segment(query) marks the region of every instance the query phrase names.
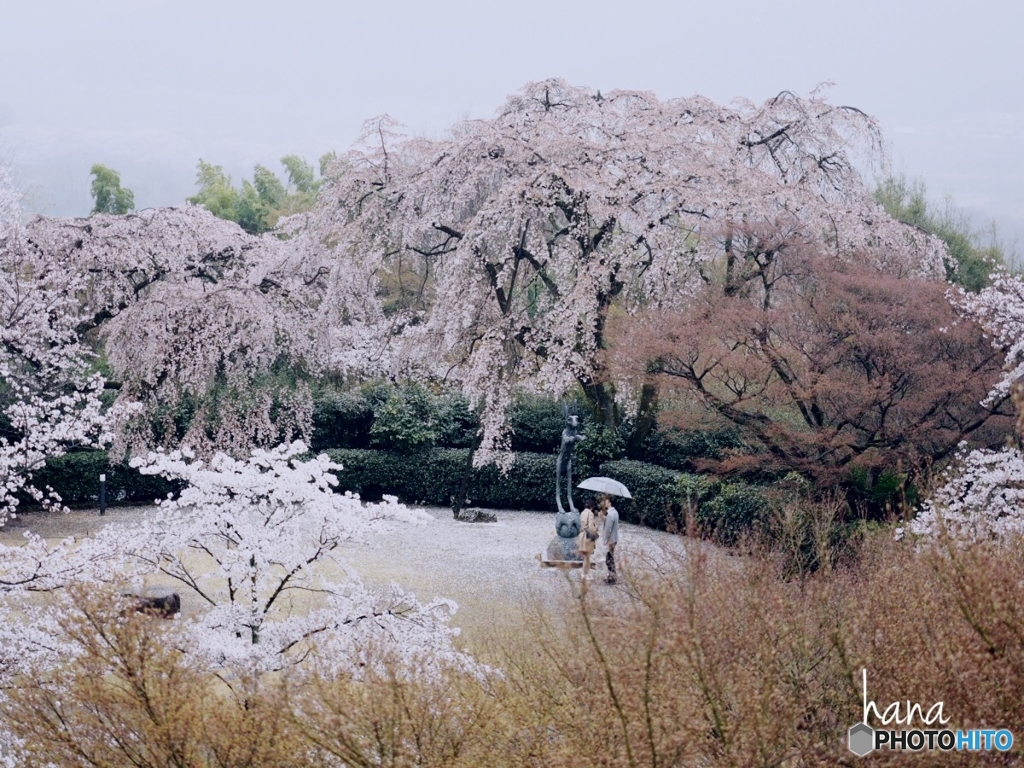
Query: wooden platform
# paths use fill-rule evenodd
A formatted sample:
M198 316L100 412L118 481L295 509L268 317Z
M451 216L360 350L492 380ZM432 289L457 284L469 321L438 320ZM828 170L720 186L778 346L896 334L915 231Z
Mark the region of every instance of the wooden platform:
M567 569L576 568L581 568L583 565L583 561L547 560L540 553L536 556L542 567L554 567Z

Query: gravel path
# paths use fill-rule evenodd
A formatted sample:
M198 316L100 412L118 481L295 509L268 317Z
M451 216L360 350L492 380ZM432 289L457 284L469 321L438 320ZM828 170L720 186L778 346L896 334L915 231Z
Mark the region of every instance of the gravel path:
M461 606L453 621L469 637L486 637L539 603L555 609L571 598L566 579L579 583L580 568L567 572L540 565L540 557L554 534L554 513L499 510L496 523L457 523L447 508L426 508L433 519L426 526L394 525L391 531L368 544L345 543L340 557L357 571L367 583L382 585L394 582L414 592L423 602L439 596L453 599ZM13 543L28 529L46 538L80 537L102 525L127 526L149 511L148 507L114 507L101 518L95 510L76 510L64 515L48 513L23 513L0 530L0 540ZM620 567L650 567L682 551L681 539L672 535L622 523L617 557ZM612 597L625 592L619 587L604 584L603 549L595 553L594 591ZM201 609L183 593L183 612ZM172 584L156 578L150 584Z

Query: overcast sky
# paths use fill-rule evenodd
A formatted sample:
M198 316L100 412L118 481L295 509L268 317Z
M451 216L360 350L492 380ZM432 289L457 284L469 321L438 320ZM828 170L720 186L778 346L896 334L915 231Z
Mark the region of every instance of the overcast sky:
M490 117L507 96L529 82L555 76L595 88L652 90L661 98L702 94L724 104L737 96L759 102L787 89L805 95L821 81L834 81L829 99L861 108L879 119L891 145L894 169L924 179L933 198L949 195L981 224L995 219L1004 237L1024 246L1024 1L1011 0L676 0L468 2L386 2L210 0L0 0L0 155L13 163L31 208L55 215L85 215L91 206L88 167L99 161L118 169L140 207L177 204L194 191L195 162L200 158L225 166L238 181L257 161L277 171L282 154L298 153L313 161L328 149L346 150L367 118L388 112L415 133L437 136L460 117Z

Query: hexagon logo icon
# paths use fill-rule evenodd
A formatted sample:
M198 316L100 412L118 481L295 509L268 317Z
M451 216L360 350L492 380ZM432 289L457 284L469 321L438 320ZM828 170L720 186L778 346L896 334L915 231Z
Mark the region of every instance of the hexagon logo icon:
M865 756L873 750L874 732L870 726L863 722L855 725L849 729L848 738L849 749L855 754L859 756Z

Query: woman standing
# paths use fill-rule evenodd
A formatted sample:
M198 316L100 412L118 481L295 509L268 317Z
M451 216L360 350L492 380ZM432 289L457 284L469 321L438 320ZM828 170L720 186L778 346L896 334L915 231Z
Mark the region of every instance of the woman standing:
M585 581L590 579L591 556L594 551L600 531L594 509L593 498L588 498L581 513L580 522L580 532L578 538L578 550L583 558L583 572L582 579Z

